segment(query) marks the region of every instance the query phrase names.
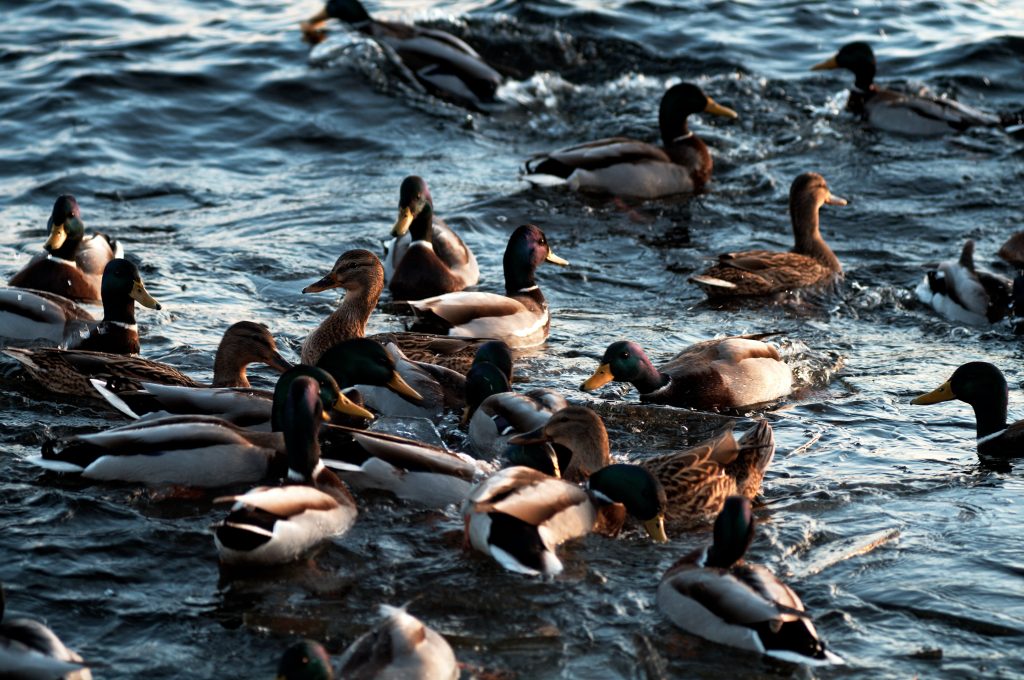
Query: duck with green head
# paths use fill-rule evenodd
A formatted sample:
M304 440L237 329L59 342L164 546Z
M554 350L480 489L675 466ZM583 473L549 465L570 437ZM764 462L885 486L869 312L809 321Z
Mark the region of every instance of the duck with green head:
M101 287L103 271L109 260L123 257L123 250L120 243L102 234L85 235L85 227L81 219L80 209L73 195L61 195L55 202L47 227L49 235L44 245L44 252L34 257L30 262L11 278L8 285L52 293L77 301L97 301L101 299Z
M749 499L735 495L727 499L715 522L713 544L693 551L669 568L662 579L657 592L657 607L677 626L687 632L717 643L756 652L795 663L811 665L841 664L843 659L826 649L798 596L765 567L745 562L743 558L754 536L755 523Z
M479 279L479 269L474 255L457 235L439 218L434 215L431 195L426 181L417 176L409 176L402 183L400 190L399 215L392 232L394 239L387 251L384 263L385 280L389 281L389 287L396 300L414 300L462 290L477 283Z
M736 112L715 102L695 85L682 82L668 89L662 97L658 116L662 147L626 137L606 138L535 156L526 162L526 171L532 175L549 175L565 179L574 190L648 199L684 193L698 192L710 181L713 165L711 156L704 142L687 128L689 115L704 113L736 119Z
M812 71L843 69L851 71L855 77L855 84L850 90L847 108L874 127L884 130L909 135L935 135L964 130L973 126L995 126L1000 124L1000 118L945 97L939 98L918 94L907 94L880 87L874 82L876 71L876 60L872 49L867 42L853 42L843 46L834 56L811 67Z
M980 456L995 458L1008 458L1024 456L1024 420L1007 424L1008 385L1001 371L995 365L985 362L969 362L957 368L949 379L933 391L915 398L911 403L917 405L929 405L951 400L960 400L972 406L975 412L976 424L977 450Z

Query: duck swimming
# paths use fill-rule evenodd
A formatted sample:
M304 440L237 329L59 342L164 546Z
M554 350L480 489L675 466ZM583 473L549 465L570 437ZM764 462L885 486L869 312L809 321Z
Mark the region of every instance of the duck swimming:
M346 649L339 660L339 676L343 678L430 680L456 680L460 675L460 669L453 650L445 638L416 618L406 612L404 608L382 605L379 610L383 620L373 629L358 638Z
M51 629L34 619L5 617L5 607L6 601L2 584L0 584L0 677L16 680L51 680L58 677L64 680L91 680L92 676L79 655L66 647Z
M124 253L120 243L102 234L85 235L85 227L81 219L80 209L74 196L63 195L57 198L47 225L49 236L44 245L44 252L32 258L28 264L12 277L8 284L13 287L25 288L57 294L72 300L92 302L100 300L103 271L108 262L116 258L123 258Z
M901 93L880 87L874 83L876 71L876 60L872 48L866 42L854 42L843 46L834 56L812 67L812 71L842 68L849 70L855 75L855 84L850 90L847 108L874 127L891 132L913 135L935 135L964 130L973 126L995 126L1000 124L1000 118L950 99Z
M659 109L659 125L662 147L626 137L606 138L535 156L525 163L528 174L551 175L565 179L573 190L651 199L681 193L699 192L710 180L713 165L711 156L704 142L688 129L687 120L690 115L704 112L730 118L738 118L736 112L715 102L696 86L688 83L681 83L669 88L662 97Z
M1003 319L1008 314L1012 297L1012 282L1003 276L977 269L974 263L974 240L967 240L958 259L944 261L927 273L915 290L916 297L923 303L930 306L946 318L956 322L985 326Z
M824 178L816 173L803 173L790 186L789 207L795 243L794 248L788 252L757 250L720 254L717 263L700 274L689 278L712 299L745 296L762 296L782 293L812 286L823 286L834 283L842 277L842 267L837 257L821 236L819 228L819 211L822 205L846 206L847 201L831 193Z
M495 94L502 81L502 76L484 61L480 55L461 39L444 31L395 22L381 21L372 18L359 0L329 0L323 9L308 20L300 23L304 38L313 45L323 40L326 34L323 27L329 19L336 18L350 25L364 35L374 39L381 47L396 54L398 59L407 70L411 81L420 85L432 95L468 109L480 111L495 101Z

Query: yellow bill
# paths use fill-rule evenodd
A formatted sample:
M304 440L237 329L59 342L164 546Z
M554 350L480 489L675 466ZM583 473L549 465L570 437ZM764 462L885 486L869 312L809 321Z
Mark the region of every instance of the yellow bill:
M953 400L957 398L953 392L949 381L947 381L938 388L930 392L917 397L911 401L911 404L918 405L928 405Z
M404 235L409 229L411 224L415 217L415 215L410 207L402 207L399 211L399 215L397 220L392 229L392 236L397 238Z
M738 118L738 114L733 110L717 103L708 96L706 105L704 112L733 119Z
M157 310L161 310L161 304L149 294L141 281L136 280L133 285L132 289L130 293L130 297L138 302L145 307Z
M839 67L836 56L829 57L830 58L811 67L811 71L831 70L835 69Z
M669 541L665 531L664 522L664 515L659 514L658 516L644 522L644 527L650 537L653 541L665 543Z
M333 410L343 414L369 420L374 420L376 416L371 412L362 406L356 403L343 394L339 394L339 397L333 405Z
M423 397L414 389L399 375L397 371L393 371L391 379L386 386L396 393L418 401L423 401Z
M545 261L562 266L568 266L570 263L566 260L554 254L549 248L548 252L545 258Z
M586 391L590 391L595 390L614 380L611 368L609 364L601 364L594 374L581 385L581 390Z
M57 250L63 245L67 238L67 233L64 224L54 224L47 240L44 245L44 247L50 250Z

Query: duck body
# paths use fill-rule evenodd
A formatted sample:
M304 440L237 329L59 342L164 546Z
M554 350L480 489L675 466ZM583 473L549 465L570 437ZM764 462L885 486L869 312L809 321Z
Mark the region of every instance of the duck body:
M796 593L762 566L747 563L742 559L753 536L753 520L748 499L735 496L729 498L715 522L715 543L711 546L695 550L672 566L663 577L657 591L657 607L680 629L714 642L802 664L819 665L842 663L840 658L825 648Z
M700 191L711 178L713 164L711 156L705 144L687 128L687 118L690 114L704 112L734 118L738 117L735 112L714 102L694 85L683 83L672 87L663 96L659 110L659 125L664 146L660 147L627 137L611 137L569 147L536 156L526 163L527 173L563 178L573 190L650 199L676 194Z
M838 259L822 238L819 229L819 209L824 204L846 206L847 200L832 195L823 177L815 173L805 173L795 178L790 191L790 212L795 241L794 249L789 252L755 250L721 254L716 264L689 280L698 285L711 299L720 298L776 295L808 287L832 285L842 278L842 268Z
M66 647L54 632L42 623L33 619L4 617L5 599L0 586L0 676L14 680L52 680L57 677L66 680L91 680L92 676L79 655Z
M65 297L43 291L9 287L0 289L0 336L11 341L43 341L57 345L66 343L75 337L88 332L89 324L95 324L96 320L90 312Z
M348 647L339 660L340 676L347 678L373 678L377 680L454 680L460 676L460 670L454 653L445 638L402 609L382 604L380 611L383 621L376 627L359 638Z
M974 262L974 241L967 240L959 258L942 262L933 270L928 271L914 291L918 299L951 321L979 326L985 326L1000 320L1008 314L1013 296L1013 283L1008 279L996 274L976 269Z
M831 58L814 66L811 70L828 70L843 68L854 72L856 84L851 88L847 108L875 128L904 135L930 136L962 131L974 126L997 126L1002 123L999 117L949 99L901 93L881 87L874 83L876 71L876 60L872 49L866 42L856 42L845 45Z
M667 363L655 368L638 344L626 341L614 342L606 351L596 372L580 387L585 391L593 390L613 380L630 381L640 392L641 401L707 410L725 408L737 408L770 402L788 395L792 388L792 370L782 360L776 348L753 337L732 337L699 343L679 353Z
M491 395L482 401L473 413L469 421L469 441L474 452L484 460L493 460L504 453L513 437L536 429L544 425L554 413L569 406L565 399L555 391L544 389L535 389L521 394L508 391Z

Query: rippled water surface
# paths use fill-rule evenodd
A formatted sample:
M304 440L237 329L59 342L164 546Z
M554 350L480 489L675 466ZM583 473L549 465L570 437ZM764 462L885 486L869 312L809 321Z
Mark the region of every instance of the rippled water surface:
M1021 415L1021 341L1003 326L983 331L950 325L912 301L922 265L952 256L968 236L976 241L979 260L994 268L998 245L1021 225L1022 139L988 129L941 139L908 139L866 130L842 112L849 73L806 71L850 39L870 39L879 55L879 80L944 93L999 113L1024 108L1024 11L1019 3L932 2L882 3L511 2L371 3L374 14L427 21L463 37L509 76L494 115L473 115L416 94L398 80L379 50L340 29L312 52L298 39L297 22L319 9L316 2L83 2L6 3L0 34L0 218L0 273L6 279L39 249L54 196L75 193L88 226L120 237L164 310L139 310L144 353L206 379L221 329L241 318L266 322L293 360L302 339L335 305L335 296L299 294L350 247L378 249L394 218L399 182L413 172L429 179L437 211L462 233L481 261L481 290L501 290L501 256L508 233L521 222L537 222L571 268L538 273L554 315L550 341L524 359L523 376L580 400L578 385L613 339L635 338L657 359L715 334L770 331L846 363L836 376L770 413L780 448L765 483L760 529L749 557L774 567L801 594L825 638L849 666L810 672L819 677L1019 677L1024 675L1024 481L1020 470L994 471L978 467L970 408L958 403L912 408L909 398L936 386L964 361L983 358L1001 366L1011 384L1011 412ZM450 639L468 675L485 669L526 678L754 677L795 672L676 632L653 606L656 583L671 561L708 537L698 532L655 547L635 533L617 542L594 536L563 549L567 572L552 582L518 577L461 550L461 523L454 512L419 512L380 498L363 499L355 529L307 562L257 579L220 580L209 525L222 515L208 500L167 500L135 487L86 484L42 472L24 461L46 437L114 425L118 417L90 404L55 401L30 389L7 358L0 365L0 571L12 610L44 618L69 644L100 664L97 677L270 676L280 651L299 634L319 638L337 653L375 621L377 603L403 603ZM522 158L545 148L617 133L653 139L659 93L679 79L694 81L741 118L694 121L716 158L710 192L695 200L628 205L529 187L518 178ZM847 268L845 292L825 308L793 304L715 308L685 279L716 252L792 245L785 199L793 177L808 170L820 171L850 206L822 210L823 233ZM660 412L657 418L609 422L615 451L640 456L689 442L681 417ZM400 328L401 318L378 313L371 330ZM859 557L850 546L880 543Z

